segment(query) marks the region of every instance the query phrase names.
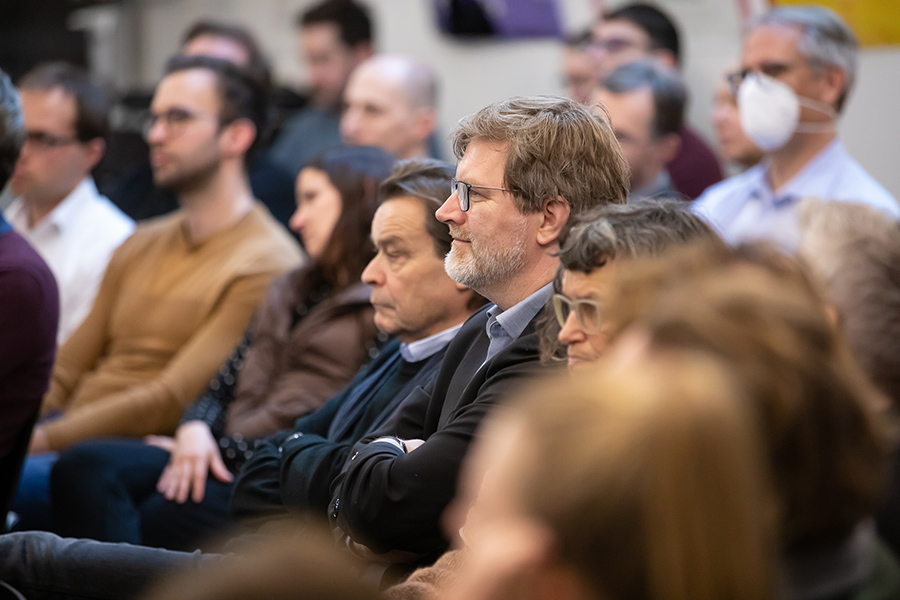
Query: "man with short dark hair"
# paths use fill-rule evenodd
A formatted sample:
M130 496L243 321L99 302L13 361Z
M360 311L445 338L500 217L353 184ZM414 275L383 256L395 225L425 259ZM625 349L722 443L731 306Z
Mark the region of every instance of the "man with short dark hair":
M595 95L595 100L605 108L630 168L631 186L630 198L678 197L678 193L674 188L666 166L677 153L681 145L681 137L686 91L678 73L659 62L646 59L619 66L602 82Z
M27 239L49 265L56 278L60 294L60 319L58 341L64 343L89 312L112 253L134 230L134 223L98 191L90 173L105 153L109 127L108 119L109 101L105 91L78 68L62 63L41 65L24 76L19 85L26 130L25 143L10 182L15 198L4 214L17 232Z
M895 198L849 155L837 135L837 120L855 81L858 42L852 30L836 13L821 6L779 7L757 18L744 37L740 70L731 79L744 132L765 154L761 163L707 190L695 203L695 210L709 221L729 243L763 239L774 241L789 250L795 250L799 241L796 210L800 199L805 196L860 202L874 207L895 218L900 217L900 206Z
M341 142L340 130L341 104L345 87L352 71L373 54L373 33L368 9L354 0L324 0L301 12L297 19L299 52L306 66L311 104L300 111L287 122L270 150L270 158L295 177L303 165L325 148Z
M621 65L637 60L648 58L659 60L673 69L681 69L681 47L678 29L671 17L655 5L640 3L630 3L619 7L603 15L593 26L593 53L600 81ZM667 165L675 189L688 198L693 199L700 195L706 188L723 179L718 158L705 141L686 125L681 132L682 144L677 154Z
M106 436L135 437L173 432L187 403L196 397L239 340L271 280L300 263L301 254L291 238L254 199L247 180L245 159L265 118L264 97L254 83L226 61L202 57L176 57L157 88L146 124L155 184L176 192L182 208L170 216L142 226L113 255L90 314L59 352L42 409L43 420L35 429L16 506L26 526L42 526L49 513L49 474L57 452L83 440Z

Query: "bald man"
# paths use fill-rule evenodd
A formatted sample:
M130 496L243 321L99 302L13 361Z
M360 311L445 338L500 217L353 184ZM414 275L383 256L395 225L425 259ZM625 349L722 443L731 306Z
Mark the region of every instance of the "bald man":
M367 60L353 71L344 94L345 108L340 127L343 140L348 144L377 146L393 154L399 159L405 159L429 156L429 137L436 131L436 107L437 84L434 72L426 65L410 57L395 55L380 55Z

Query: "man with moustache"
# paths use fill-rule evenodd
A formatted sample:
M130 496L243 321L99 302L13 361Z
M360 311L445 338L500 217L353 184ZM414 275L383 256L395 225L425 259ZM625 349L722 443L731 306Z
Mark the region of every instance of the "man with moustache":
M254 199L247 182L245 159L262 125L265 105L253 82L226 61L199 57L173 59L152 100L147 130L155 182L176 191L182 208L172 215L143 225L113 255L91 312L59 352L42 409L42 418L35 430L14 510L23 518L22 528L46 528L49 511L49 476L57 452L83 440L104 436L133 437L173 432L186 405L196 397L239 339L271 280L301 263L301 253L292 239Z

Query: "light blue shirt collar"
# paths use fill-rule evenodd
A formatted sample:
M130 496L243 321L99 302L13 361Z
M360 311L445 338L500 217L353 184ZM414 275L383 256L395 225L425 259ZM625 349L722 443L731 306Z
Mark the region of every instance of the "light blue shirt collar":
M462 322L460 324L409 344L402 343L400 347L401 357L407 362L413 363L421 361L433 355L445 347L453 338L462 326Z
M492 305L487 312L489 318L486 324L486 331L490 341L488 352L485 361L489 360L519 337L528 325L549 300L553 292L552 282L547 284L523 300L504 311L496 305Z

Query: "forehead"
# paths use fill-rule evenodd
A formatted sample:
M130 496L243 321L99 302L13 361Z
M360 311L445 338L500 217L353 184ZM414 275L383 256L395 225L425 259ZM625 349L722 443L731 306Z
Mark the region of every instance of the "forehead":
M599 40L620 39L628 40L640 45L649 45L650 41L649 35L641 28L628 20L620 19L614 19L600 22L594 29L594 34Z
M299 34L299 42L304 51L311 53L320 53L339 50L344 48L344 44L340 38L340 31L338 25L334 23L317 23L301 27Z
M169 74L162 80L158 86L151 104L151 109L158 113L174 108L181 108L195 111L216 114L219 109L219 94L217 88L217 77L213 72L206 69L187 69Z
M505 187L505 165L508 154L508 143L485 140L474 140L468 144L465 153L457 166L457 179L473 185L482 185L496 187Z
M796 28L779 25L765 25L756 28L748 34L744 41L742 51L742 67L751 68L757 67L766 62L791 62L804 59L797 48L801 34Z
M618 94L600 87L598 98L609 112L611 123L614 129L634 129L649 130L655 113L652 92L649 87L642 87L635 90Z
M392 77L373 65L363 65L355 70L351 76L345 94L345 102L355 104L367 104L393 110L402 109L408 109L410 105L409 98L399 83Z
M416 245L422 242L428 235L425 225L426 212L422 202L413 197L399 197L384 201L377 209L372 222L372 239L377 243L381 243L393 238L398 238L403 241Z
M577 271L563 270L562 283L562 290L565 295L573 299L588 297L603 299L608 296L613 284L617 267L617 261L608 261L604 266L595 269L588 273Z
M74 128L77 115L77 107L75 98L61 87L56 87L49 89L24 89L20 91L20 95L24 119L27 127L39 127L51 130L62 130L56 132L60 133L64 130L70 130Z

